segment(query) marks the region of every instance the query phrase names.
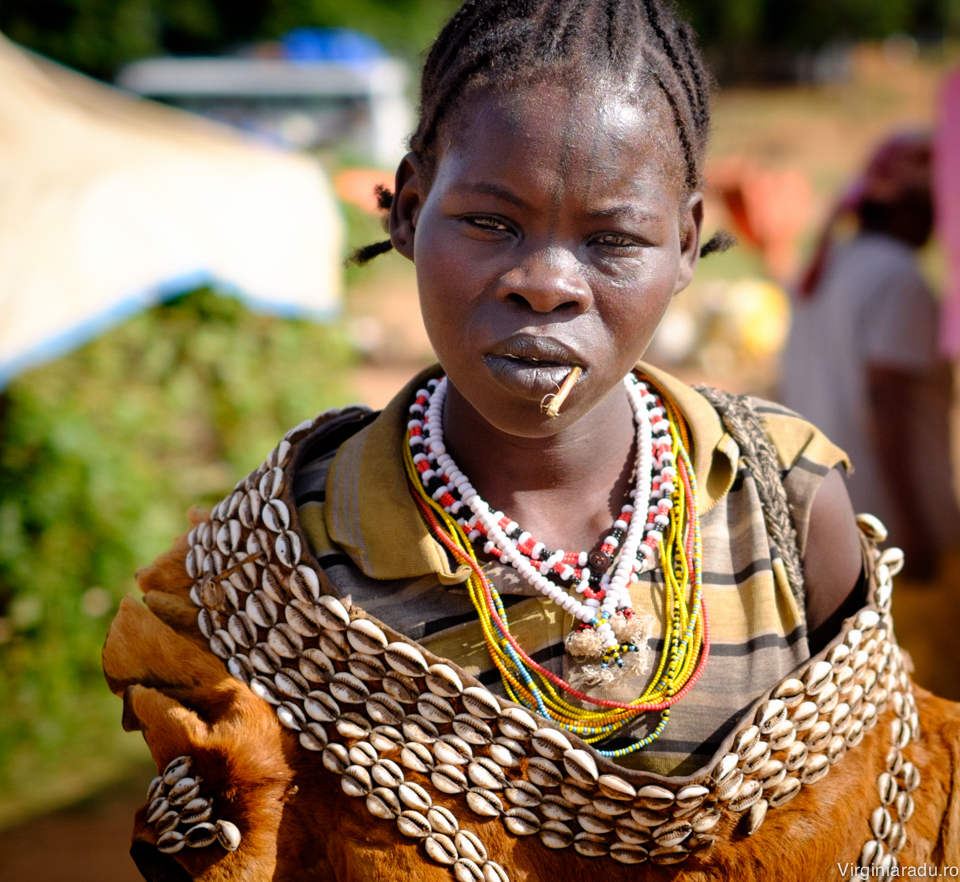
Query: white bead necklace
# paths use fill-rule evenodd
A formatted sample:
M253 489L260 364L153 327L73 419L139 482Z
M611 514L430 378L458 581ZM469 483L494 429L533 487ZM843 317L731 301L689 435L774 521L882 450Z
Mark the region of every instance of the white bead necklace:
M484 549L497 555L502 562L511 565L527 583L581 622L595 629L604 651L615 651L619 642L609 621L617 612L632 611L629 587L636 574L654 566L654 554L671 504L659 485L671 478L672 455L664 453L664 432L669 441L669 426L661 419L654 430L650 412L663 416L653 395L630 373L624 381L636 423L637 454L631 500L615 524L615 533L627 528L621 545L613 535L605 538L603 548L619 547L612 573L608 570L601 575L602 600L581 600L547 577L555 573L567 581L575 569L560 563L565 553L558 551L538 563L542 542L529 549L531 539L501 512L496 512L481 498L447 452L443 441L442 414L448 387L447 377L430 383L434 391L418 390L416 403L411 406L411 446L425 449L413 456L425 488L454 517L474 541L485 534L488 541ZM585 566L585 553L578 555L583 575L575 590L584 593L591 573ZM465 505L473 515L469 519L460 515ZM650 517L634 516L634 507Z

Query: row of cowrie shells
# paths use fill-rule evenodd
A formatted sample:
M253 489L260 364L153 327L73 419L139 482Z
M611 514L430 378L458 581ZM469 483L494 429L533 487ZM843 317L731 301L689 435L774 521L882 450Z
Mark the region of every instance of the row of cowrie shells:
M309 568L269 552L269 528L290 526L285 507L273 506L285 482L282 467L290 452L280 447L266 464L213 511L224 522L193 534L196 570L202 574L233 569L226 578L228 589L218 594L210 577L190 594L201 609L199 626L232 673L273 705L282 724L296 731L304 748L325 753L342 748L352 767L369 768L385 754L396 757L409 770L425 775L440 792L465 795L467 806L479 816L499 817L514 835L538 834L548 847L572 847L591 858L609 853L619 861L675 863L689 852L714 844L713 829L726 810L747 814L746 833L758 830L768 810L792 799L803 784L815 783L873 725L895 687L889 627L876 612L864 609L842 646L835 647L827 661L811 663L803 677L783 682L736 739L736 753L721 758L711 778L675 791L655 784L637 789L617 775L600 775L591 753L574 747L560 730L540 727L531 715L514 706L504 707L487 689L463 686L455 670L444 664L428 666L421 653L408 642L392 642L374 622L349 613L336 598L320 596L318 576ZM240 533L230 520L245 502L258 518L240 517ZM528 781L506 777L528 757ZM241 546L246 534L247 560L227 556ZM280 514L262 518L266 502ZM565 822L576 820L582 832L572 831ZM335 738L359 741L348 749ZM897 566L893 558L886 562L888 573ZM608 843L611 832L621 841Z
M919 739L920 729L915 699L911 691L894 694L891 701L896 715L890 725L891 746L886 758L886 770L878 776L877 785L880 805L871 813L870 825L873 836L864 844L858 863L868 872L891 873L899 865L897 856L907 842L906 825L915 811L914 794L921 782L920 774L915 765L904 758L904 750L911 742Z
M212 803L199 795L202 777L189 775L194 760L188 756L180 756L170 761L162 773L151 781L147 794L146 822L153 825L157 835L157 849L164 853L174 854L186 847L199 848L218 842L228 851L235 851L239 846L242 838L239 829L232 822L221 820L210 822ZM187 827L182 831L176 828Z

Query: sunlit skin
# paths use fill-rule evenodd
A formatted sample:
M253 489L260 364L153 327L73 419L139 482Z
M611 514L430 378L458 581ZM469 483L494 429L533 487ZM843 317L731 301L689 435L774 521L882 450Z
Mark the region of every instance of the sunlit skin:
M702 195L684 190L684 168L673 124L657 91L650 91L635 101L619 100L607 84L579 90L555 82L499 95L479 93L457 115L456 138L445 138L432 171L409 154L399 166L390 235L395 248L415 263L425 328L451 384L443 422L448 449L482 496L553 548L591 549L603 538L629 492L635 452L632 412L621 381L641 358L672 298L689 284L697 263L703 215ZM859 549L847 500L849 527L839 597L827 604L826 617L849 592L859 571ZM555 420L545 416L540 405L545 394L555 391L574 363L584 372ZM841 504L847 496L839 475L822 486L839 486ZM830 585L837 585L836 561L830 560Z

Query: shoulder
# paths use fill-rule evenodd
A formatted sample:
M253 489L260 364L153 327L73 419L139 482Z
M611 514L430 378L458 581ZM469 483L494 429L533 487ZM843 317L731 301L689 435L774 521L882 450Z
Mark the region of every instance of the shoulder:
M776 450L782 471L787 472L795 468L805 469L823 477L833 468L842 465L846 470L851 467L846 453L812 423L796 412L778 403L753 396L746 396L746 400L763 425L768 439Z

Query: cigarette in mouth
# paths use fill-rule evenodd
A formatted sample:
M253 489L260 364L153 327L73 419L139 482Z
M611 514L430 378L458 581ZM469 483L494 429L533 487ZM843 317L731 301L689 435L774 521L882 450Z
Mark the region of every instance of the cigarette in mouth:
M550 419L557 417L561 408L584 370L579 366L574 366L566 377L561 386L558 393L547 395L541 403L541 408ZM549 405L544 406L549 398Z

